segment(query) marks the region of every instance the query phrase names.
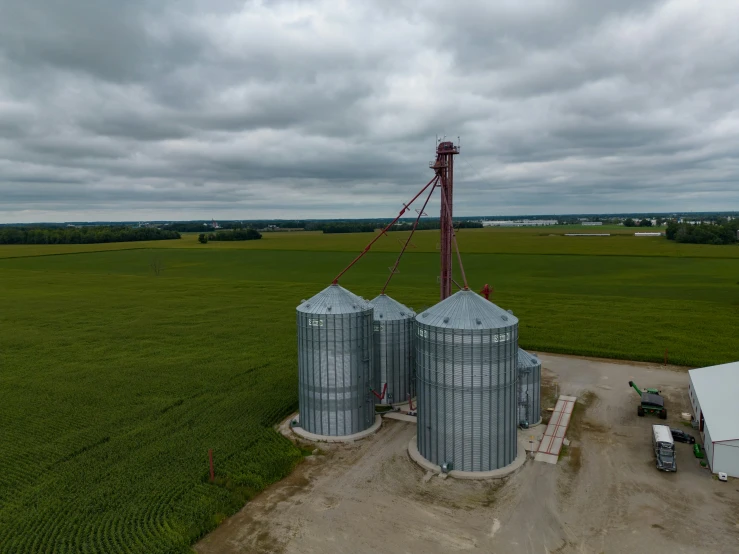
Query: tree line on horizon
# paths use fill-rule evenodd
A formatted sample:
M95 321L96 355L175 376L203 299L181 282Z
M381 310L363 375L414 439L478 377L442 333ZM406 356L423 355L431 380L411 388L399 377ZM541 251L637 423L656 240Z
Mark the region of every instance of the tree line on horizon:
M674 220L668 223L665 234L667 239L680 243L706 244L719 245L726 245L738 243L737 234L739 230L739 219L730 220L723 218L711 224L702 223L696 224L686 222L680 223Z
M237 229L222 231L218 231L214 233L199 233L198 240L201 244L205 244L210 241L238 241L257 240L262 238L262 234L254 229L248 228L246 229Z
M86 226L84 227L45 228L31 227L8 227L0 228L0 244L86 244L180 239L182 235L178 231L165 230L154 227L98 226Z
M325 234L373 232L386 226L386 223L370 222L355 222L348 221L344 222L315 222L308 224L305 228L306 231L321 231ZM431 219L429 220L420 220L416 228L418 230L437 230L441 227L438 219ZM483 228L482 222L477 221L463 221L454 221L455 228ZM409 222L398 222L387 231L410 231L413 227L413 223Z

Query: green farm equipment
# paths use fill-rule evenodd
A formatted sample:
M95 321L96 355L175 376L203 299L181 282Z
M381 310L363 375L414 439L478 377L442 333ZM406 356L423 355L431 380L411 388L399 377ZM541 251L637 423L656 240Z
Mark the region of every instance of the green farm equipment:
M658 389L649 388L642 391L633 381L629 381L629 386L633 387L635 391L641 396L641 402L637 410L638 416L642 417L646 414L655 415L662 419L667 419L667 411L664 405L664 399L661 395Z
M695 457L701 459L705 458L705 452L702 448L700 444L697 443L693 445L693 449Z

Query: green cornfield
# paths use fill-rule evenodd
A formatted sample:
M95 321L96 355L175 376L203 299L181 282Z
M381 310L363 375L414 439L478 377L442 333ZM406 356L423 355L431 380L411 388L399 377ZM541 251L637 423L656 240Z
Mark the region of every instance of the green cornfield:
M294 306L324 288L370 238L370 234L330 235L299 233L267 233L260 242L199 244L194 234L177 241L91 245L0 245L0 553L138 553L183 552L270 483L287 475L305 454L274 430L274 425L298 407ZM670 363L691 367L739 360L735 331L739 326L739 246L680 245L658 238L636 238L615 228L611 237L564 237L558 228L462 230L459 237L470 287L478 290L487 282L495 288L493 300L521 318L520 345L531 350L661 362L667 350ZM387 293L418 310L437 302L438 233L421 232L402 264ZM405 233L390 234L341 280L342 285L370 299L379 292ZM208 449L214 450L216 482L208 480Z

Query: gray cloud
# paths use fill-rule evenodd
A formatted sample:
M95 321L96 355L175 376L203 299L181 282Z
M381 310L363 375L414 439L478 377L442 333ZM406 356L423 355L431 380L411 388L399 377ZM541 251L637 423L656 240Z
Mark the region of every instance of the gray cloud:
M389 216L431 177L428 167L436 135L462 136L462 153L457 164L457 215L739 209L739 109L739 35L735 31L739 5L729 2L605 0L457 1L451 10L448 3L379 0L366 3L213 0L101 2L95 0L0 2L0 221L288 217Z

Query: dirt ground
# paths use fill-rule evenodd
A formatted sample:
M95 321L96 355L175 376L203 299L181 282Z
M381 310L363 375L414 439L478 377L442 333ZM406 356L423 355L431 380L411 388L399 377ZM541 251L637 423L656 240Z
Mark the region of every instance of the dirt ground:
M551 402L557 393L580 397L567 437L572 441L557 465L528 460L521 470L506 479L487 482L444 479L428 474L409 459L406 446L415 433L415 424L387 419L377 435L351 445L320 445L321 453L307 458L292 475L267 490L194 547L198 553L234 553L331 554L393 552L397 554L466 552L505 553L674 553L683 552L722 553L739 552L739 479L721 483L700 467L688 444L676 444L678 471L670 475L656 470L651 449L651 425L662 420L637 417L638 396L627 384L631 378L641 386L662 388L671 425L700 436L679 421L680 412L689 411L686 371L675 368L542 354L544 373L543 402ZM545 427L531 428L531 435L541 436Z

